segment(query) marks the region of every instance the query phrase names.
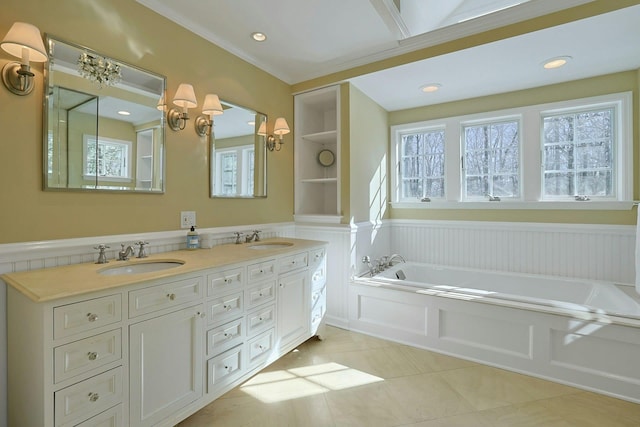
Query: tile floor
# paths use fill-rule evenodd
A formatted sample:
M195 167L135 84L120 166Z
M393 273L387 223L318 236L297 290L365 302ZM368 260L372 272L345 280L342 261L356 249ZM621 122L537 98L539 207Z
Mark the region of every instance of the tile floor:
M395 426L432 427L457 427L580 426L629 426L640 427L640 405L584 391L574 388L446 356L335 328L328 327L323 341L311 339L242 385L229 392L181 423L179 427L250 426L272 427Z

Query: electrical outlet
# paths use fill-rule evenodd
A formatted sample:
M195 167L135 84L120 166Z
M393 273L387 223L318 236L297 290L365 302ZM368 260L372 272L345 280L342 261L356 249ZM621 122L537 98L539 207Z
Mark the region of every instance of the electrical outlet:
M194 211L182 211L181 214L181 228L189 228L196 225L196 212Z

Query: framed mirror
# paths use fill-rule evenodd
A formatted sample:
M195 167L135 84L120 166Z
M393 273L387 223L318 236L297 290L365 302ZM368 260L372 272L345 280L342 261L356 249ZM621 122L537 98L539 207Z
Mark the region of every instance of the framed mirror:
M266 146L265 142L267 115L221 100L223 114L215 116L213 132L210 138L210 177L211 197L218 198L259 198L267 196L266 164Z
M49 63L45 68L43 174L44 190L105 191L116 191L158 193L164 193L164 118L162 100L166 85L165 77L104 56L87 48L66 42L47 36L47 46L49 53Z

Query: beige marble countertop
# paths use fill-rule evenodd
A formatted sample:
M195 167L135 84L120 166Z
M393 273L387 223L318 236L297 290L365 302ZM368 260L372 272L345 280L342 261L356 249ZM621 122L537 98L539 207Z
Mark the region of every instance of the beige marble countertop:
M35 302L43 302L105 290L161 278L167 278L187 273L265 258L309 249L325 243L320 241L286 238L272 238L249 244L228 244L215 246L210 249L183 250L154 254L142 259L132 258L128 261L117 261L112 259L106 264L85 263L5 274L1 276L4 281ZM181 266L159 271L133 274L115 275L99 275L100 270L134 264L159 261L176 261L185 262ZM290 241L292 245L287 247L256 250L248 247L257 244L264 244Z

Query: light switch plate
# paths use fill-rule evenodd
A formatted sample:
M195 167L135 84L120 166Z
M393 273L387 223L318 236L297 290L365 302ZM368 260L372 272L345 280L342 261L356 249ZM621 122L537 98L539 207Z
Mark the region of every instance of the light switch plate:
M180 225L181 223L181 228L186 229L184 228L189 228L196 225L196 212L194 211L182 211L181 214L181 218Z

